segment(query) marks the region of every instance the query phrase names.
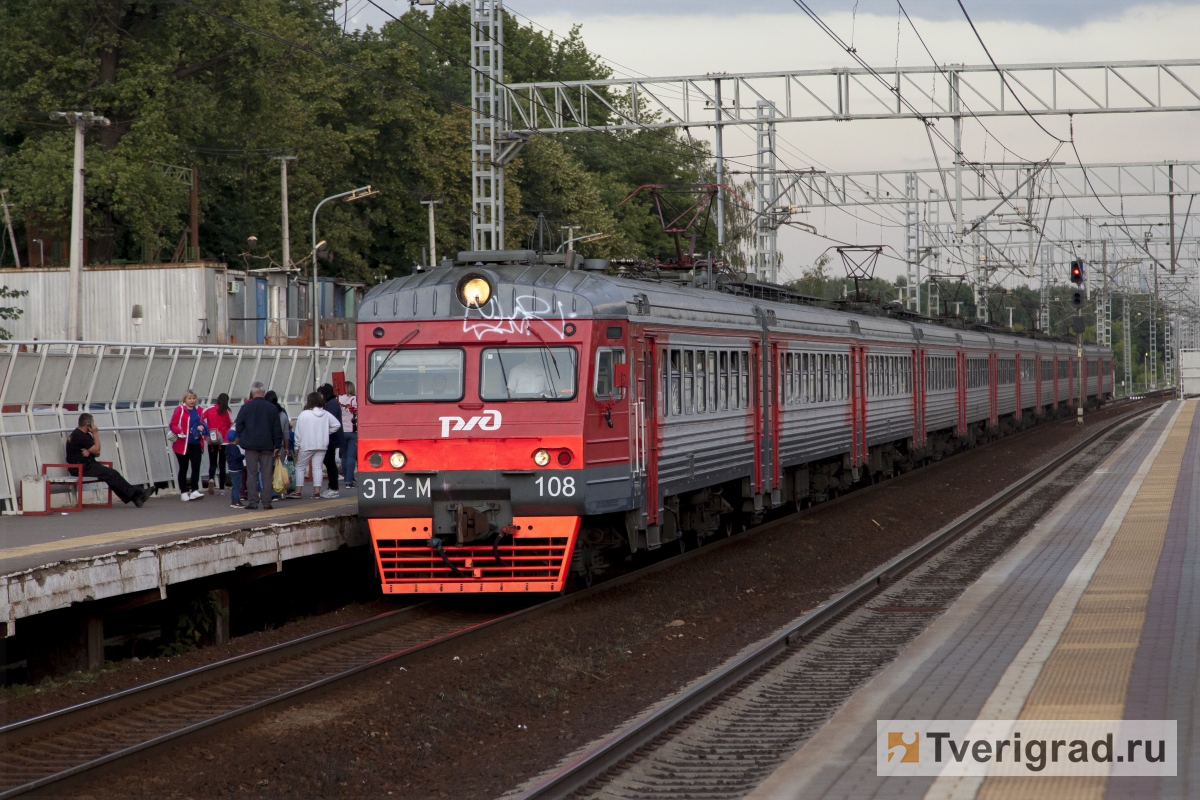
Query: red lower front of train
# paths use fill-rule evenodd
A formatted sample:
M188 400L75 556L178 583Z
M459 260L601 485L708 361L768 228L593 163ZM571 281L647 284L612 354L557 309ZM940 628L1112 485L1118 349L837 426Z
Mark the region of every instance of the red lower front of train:
M512 530L499 542L443 547L441 554L428 546L432 517L368 520L376 562L384 594L435 594L558 592L565 586L581 518L577 516L514 516Z

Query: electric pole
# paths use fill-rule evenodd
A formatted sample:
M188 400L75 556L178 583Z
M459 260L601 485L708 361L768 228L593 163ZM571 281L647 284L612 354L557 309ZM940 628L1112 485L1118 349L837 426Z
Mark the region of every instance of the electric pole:
M280 161L281 173L282 234L281 253L283 267L287 269L291 267L288 200L287 167L288 161L296 160L297 156L280 156L275 159Z
M4 189L0 191L0 203L3 207L5 222L10 241L13 248L14 261L17 268L21 269L21 262L19 252L12 225L9 208L6 197L8 189Z
M429 255L429 264L431 268L438 265L436 254L435 216L434 209L435 205L444 202L440 200L419 201L423 205L428 205L428 211Z
M73 173L73 187L70 253L67 339L82 340L82 309L81 305L84 234L84 179L85 157L84 136L86 129L95 125L106 127L111 123L107 118L95 115L90 111L74 112L52 112L49 117L53 120L64 120L75 127L75 143Z

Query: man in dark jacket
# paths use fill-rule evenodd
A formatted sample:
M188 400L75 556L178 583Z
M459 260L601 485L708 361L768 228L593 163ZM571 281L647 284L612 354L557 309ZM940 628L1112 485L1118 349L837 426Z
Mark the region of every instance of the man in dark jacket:
M66 452L67 464L82 465L82 477L96 478L105 482L125 504L132 502L139 508L143 506L147 496L144 489L130 485L118 471L97 461L101 449L97 429L92 415L86 413L79 415L77 428L71 432L66 441Z
M329 482L329 489L321 496L328 498L339 498L338 473L336 466L336 455L343 441L342 429L340 428L329 436L329 444L324 457L324 466ZM320 386L318 390L325 402L325 411L330 414L341 424L342 420L341 407L332 385L328 383Z
M283 436L278 407L265 399L266 389L262 381L255 380L250 385L251 400L242 406L235 421L238 439L245 456L245 484L248 510L254 510L258 508L260 491L265 492L262 509L271 509L272 471L275 457L283 446Z

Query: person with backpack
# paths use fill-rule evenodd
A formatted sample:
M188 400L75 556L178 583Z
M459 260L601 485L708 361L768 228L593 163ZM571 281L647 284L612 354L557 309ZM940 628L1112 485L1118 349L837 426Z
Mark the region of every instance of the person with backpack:
M342 471L345 488L356 488L355 471L357 455L357 412L358 408L354 382L345 382L345 393L337 398L341 410L342 428L342 441L340 453L342 464Z
M202 458L209 431L202 417L205 410L198 405L198 397L194 391L188 390L173 413L169 428L174 437L172 448L176 456L179 468L178 485L182 501L198 500L203 496L198 489L200 468Z
M244 480L245 457L238 443L238 433L236 429L230 429L226 435L226 443L224 447L224 461L227 466L231 485L231 508L237 508L241 509L245 507L241 502Z
M296 489L288 496L297 499L303 496L301 490L305 471L311 464L313 483L313 499L339 497L338 492L333 489L322 494L321 490L323 462L331 446L331 436L340 430L342 424L326 411L324 398L319 392L312 392L307 397L305 410L301 412L295 424L296 447L298 454L296 470ZM336 481L336 472L330 472L331 483Z
M337 452L341 445L343 440L341 429L343 424L341 407L331 384L325 383L318 390L325 403L325 409L338 422L338 428L331 433L327 449L324 455L324 465L329 481L329 490L323 497L334 498L341 496L338 491Z
M229 396L225 393L220 393L215 404L204 411L202 418L209 430L208 455L209 463L207 489L209 495L214 494L214 485L218 476L220 493L223 497L227 482L226 437L233 425L229 404Z

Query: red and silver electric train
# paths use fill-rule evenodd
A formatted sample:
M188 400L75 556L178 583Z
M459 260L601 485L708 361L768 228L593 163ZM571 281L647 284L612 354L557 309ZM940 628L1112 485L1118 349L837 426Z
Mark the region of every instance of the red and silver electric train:
M532 251L461 252L456 263L383 283L366 295L358 317L359 433L358 502L369 528L384 593L557 592L574 572L587 583L614 558L686 538L691 542L729 531L782 504L820 502L860 482L887 477L1077 403L1081 373L1075 345L911 321L572 269ZM1087 402L1103 401L1113 393L1112 353L1102 347L1084 346L1082 371Z

